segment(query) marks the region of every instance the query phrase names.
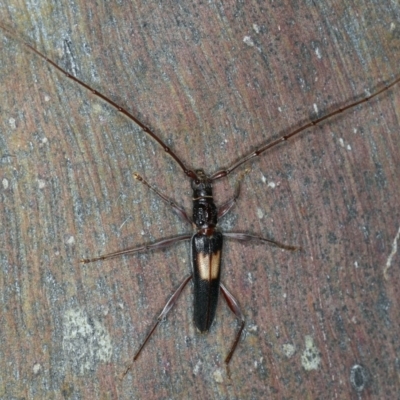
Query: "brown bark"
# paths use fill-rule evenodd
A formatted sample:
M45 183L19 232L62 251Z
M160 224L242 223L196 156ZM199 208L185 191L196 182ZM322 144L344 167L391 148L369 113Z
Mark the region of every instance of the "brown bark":
M200 336L193 327L191 285L121 383L119 378L169 296L190 270L188 246L81 266L79 259L191 231L158 198L132 177L135 170L190 211L190 185L181 170L153 141L121 115L57 72L15 40L0 32L1 135L0 140L0 259L1 271L0 398L135 398L358 399L353 382L365 372L366 386L361 391L363 399L394 398L399 389L399 254L400 204L398 181L400 174L400 84L371 102L336 117L278 147L252 163L252 172L245 178L241 197L235 209L221 222L222 229L260 234L304 249L296 254L256 244L225 242L222 280L239 301L247 322L245 336L231 362L231 381L222 365L238 325L222 300L210 334ZM383 5L381 0L338 2L232 2L195 4L174 1L106 2L76 1L74 7L53 2L10 2L2 8L1 20L49 57L125 107L162 137L188 165L212 173L276 137L297 128L318 110L321 115L364 96L400 74L399 5ZM221 205L234 191L237 173L215 185L216 200Z

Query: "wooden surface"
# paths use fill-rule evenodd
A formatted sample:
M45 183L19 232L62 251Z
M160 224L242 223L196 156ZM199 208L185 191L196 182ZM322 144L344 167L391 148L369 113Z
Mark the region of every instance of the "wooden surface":
M190 271L187 244L170 249L81 266L79 259L191 231L161 201L132 178L135 170L190 211L190 186L181 170L145 134L118 113L57 72L10 37L0 32L0 272L0 361L0 398L38 399L321 399L396 398L399 391L399 314L400 150L400 86L366 104L339 116L277 148L252 164L236 208L220 223L223 230L252 232L304 248L296 254L265 246L225 242L223 280L240 303L247 320L245 335L231 363L232 379L228 379L223 363L238 325L222 300L211 333L200 336L193 327L191 285L122 382L119 378L170 294ZM232 2L196 4L171 1L110 2L78 1L63 6L54 1L12 1L0 6L1 21L54 60L131 111L172 146L188 165L212 173L278 135L292 130L318 111L322 114L365 95L400 74L400 7L396 2L340 0L333 2ZM216 200L221 205L233 192L237 173L215 185Z

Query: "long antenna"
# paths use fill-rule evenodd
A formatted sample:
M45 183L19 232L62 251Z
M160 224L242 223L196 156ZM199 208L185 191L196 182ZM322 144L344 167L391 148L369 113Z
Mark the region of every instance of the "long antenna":
M216 180L226 176L243 164L254 158L258 157L266 151L283 142L284 142L297 135L309 128L316 126L322 122L355 107L372 99L394 86L400 82L400 76L395 79L395 80L388 84L384 84L384 86L368 96L342 107L340 107L332 112L324 116L311 121L297 129L286 135L284 135L264 145L255 151L242 158L230 167L229 168L220 170L214 173L210 178L212 180Z
M151 130L128 111L126 109L119 105L103 94L69 73L30 44L19 37L11 30L0 23L0 28L13 38L43 59L57 70L63 73L68 78L77 83L116 109L116 110L124 115L140 127L143 131L149 135L161 145L165 152L169 154L178 164L187 176L192 179L197 179L197 174L192 170L186 167L182 160L166 145L164 141Z

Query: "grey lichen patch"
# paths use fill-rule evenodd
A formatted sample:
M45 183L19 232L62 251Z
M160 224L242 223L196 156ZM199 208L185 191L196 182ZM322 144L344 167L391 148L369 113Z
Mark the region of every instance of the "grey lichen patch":
M303 368L307 371L315 370L318 369L319 363L320 365L321 359L319 350L315 345L312 337L306 334L305 339L305 348L301 356L301 361Z
M94 370L99 361L105 363L110 361L112 354L112 345L110 336L105 328L100 321L90 317L85 313L78 309L70 309L65 312L63 322L63 348L65 355L75 373L80 375L89 370Z
M289 343L285 343L287 344L283 344L282 347L283 352L286 356L287 358L291 358L295 353L296 349L294 345Z

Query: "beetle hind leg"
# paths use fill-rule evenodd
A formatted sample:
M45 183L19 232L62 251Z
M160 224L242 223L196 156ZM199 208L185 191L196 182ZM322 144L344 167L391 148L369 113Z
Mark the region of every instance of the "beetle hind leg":
M240 323L240 326L230 350L225 360L225 364L228 365L231 359L238 344L243 330L245 325L245 321L244 316L239 306L238 302L235 298L227 289L221 282L220 284L220 288L223 295L231 311L233 312Z

